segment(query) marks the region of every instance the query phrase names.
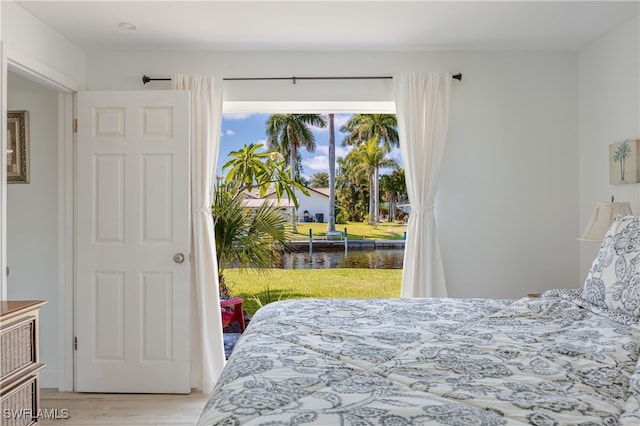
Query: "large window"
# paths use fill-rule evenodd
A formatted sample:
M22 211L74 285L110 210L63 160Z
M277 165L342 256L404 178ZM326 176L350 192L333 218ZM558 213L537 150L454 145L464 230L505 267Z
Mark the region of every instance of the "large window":
M278 262L266 273L231 267L224 270L224 281L232 295L245 298L246 307L250 314L262 304L281 299L295 297L393 297L399 296L406 220L408 212L401 155L397 143L395 116L391 114L323 114L256 114L224 114L222 123L218 170L219 182L224 182L229 171L222 168L232 158L231 153L240 151L251 145L260 145L259 152L276 151L294 171L294 178L307 188L308 195L296 190L299 205L296 210L286 199L279 203L280 211L287 216L290 243ZM330 215L330 138L330 119L333 119L335 160L334 215ZM255 188L245 194L245 211L255 210L267 199L274 201L273 190L261 196ZM329 227L331 218L335 223L335 232Z

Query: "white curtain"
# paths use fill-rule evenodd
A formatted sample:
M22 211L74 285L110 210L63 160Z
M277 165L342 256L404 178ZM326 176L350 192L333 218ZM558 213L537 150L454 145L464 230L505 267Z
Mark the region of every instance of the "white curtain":
M446 297L447 293L442 259L435 220L434 205L440 174L441 162L446 142L447 133L452 75L441 73L431 73L427 75L411 73L394 77L394 86L400 147L405 168L406 183L411 209L408 223L403 272L401 297Z
M174 75L172 79L173 90L188 90L191 94L191 153L192 261L191 291L192 295L192 385L199 385L204 393L211 393L225 363L218 285L218 279L213 220L211 214L211 206L213 197L215 173L217 162L222 115L222 94L221 79L217 80L221 85L217 86L214 77Z

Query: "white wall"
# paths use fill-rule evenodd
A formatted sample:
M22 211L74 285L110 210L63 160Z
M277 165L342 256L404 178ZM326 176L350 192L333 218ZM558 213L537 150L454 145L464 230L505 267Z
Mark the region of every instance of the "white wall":
M598 201L608 201L613 195L617 201L630 201L634 214L640 214L640 184L609 185L608 148L610 144L621 141L640 138L640 19L636 17L581 49L579 53L579 164L580 187L579 223L582 229L586 224ZM580 246L580 276L583 281L599 248L599 243L583 242Z
M7 69L25 76L37 78L40 83L52 88L69 93L83 88L84 84L85 56L83 51L10 0L0 1L0 48L3 58L0 73L0 93L2 93L2 109L6 108ZM7 238L3 219L0 228L0 269L4 269L6 258L6 249L3 245ZM5 205L5 195L0 189L0 210L4 219ZM0 298L6 297L6 280L2 275ZM6 142L3 136L1 146L5 147ZM69 95L67 102L72 102Z
M177 72L211 74L225 77L315 75L390 75L407 71L443 71L464 73L463 82L453 82L449 145L446 151L437 209L446 272L451 296L517 297L554 287L576 287L578 283L578 248L577 244L578 180L577 55L573 53L301 53L294 52L282 53L166 53L94 54L87 57L87 87L91 90L146 90L169 89L169 82L156 82L143 86L140 76L164 77ZM224 101L306 100L319 101L393 101L392 83L388 80L333 82L228 82L224 83Z
M298 201L297 218L297 222L303 222L303 214L305 210L308 211L310 217L315 220L317 214L322 214L324 223L328 222L328 213L329 197L323 195L309 188L309 194L308 196L296 189L295 191L295 195ZM266 198L277 199L275 192L270 195ZM283 200L288 202L288 198L284 197ZM291 212L289 210L289 218Z
M85 63L85 56L83 51L19 6L13 2L3 0L1 6L1 39L8 55L10 63L17 61L22 63L24 67L37 72L49 79L54 78L75 89L76 84L81 88L84 81Z
M577 189L577 105L576 56L571 54L476 54L469 57L472 68L456 91L451 108L449 138L436 205L449 292L453 296L494 297L518 297L552 288L577 286L577 226L575 219L578 200Z
M41 308L40 337L42 362L47 365L41 376L41 386L46 387L58 387L58 381L58 230L58 97L57 92L47 89L13 73L8 74L8 110L27 110L29 114L30 158L30 184L9 184L7 191L7 255L10 272L8 279L8 298L15 300L44 300L48 303Z
M323 214L323 223L327 223L328 219L329 205L329 198L310 189L308 197L296 189L296 195L299 201L298 215L298 219L301 223L303 220L303 214L305 210L308 211L310 217L315 220L316 218L316 214Z

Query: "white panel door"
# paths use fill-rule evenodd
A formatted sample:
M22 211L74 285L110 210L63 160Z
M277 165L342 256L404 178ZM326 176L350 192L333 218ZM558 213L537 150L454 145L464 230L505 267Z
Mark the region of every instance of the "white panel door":
M189 253L190 214L189 191L189 93L174 91L141 92L85 92L78 95L76 318L76 391L84 392L190 393L189 285Z

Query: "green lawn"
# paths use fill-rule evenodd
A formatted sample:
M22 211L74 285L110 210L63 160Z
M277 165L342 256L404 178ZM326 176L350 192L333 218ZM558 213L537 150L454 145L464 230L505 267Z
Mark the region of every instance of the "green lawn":
M402 224L393 222L384 222L380 223L375 227L366 223L353 222L345 224L336 224L336 230L343 232L347 227L348 238L355 240L369 239L384 240L402 240L407 227L406 224ZM323 237L326 235L327 223L297 223L298 233L293 235L293 240L308 239L309 235L309 230L311 229L314 237Z
M271 269L266 274L253 271L241 271L237 269L229 269L225 271L225 280L233 296L245 298L244 308L252 316L259 307L259 303L254 298L259 298L263 304L281 299L306 298L351 298L400 297L402 270L398 269L354 269L299 269L295 270Z
M264 273L249 270L227 269L225 273L225 279L232 296L245 298L244 308L252 316L261 304L283 299L302 298L336 298L399 297L401 284L402 270L396 269L351 269L269 269ZM336 229L343 232L347 227L348 238L354 240L399 240L403 239L406 228L405 224L383 222L374 227L366 223L352 223L336 225ZM326 236L327 223L297 223L298 233L293 235L293 240L307 240L310 228L315 238Z

